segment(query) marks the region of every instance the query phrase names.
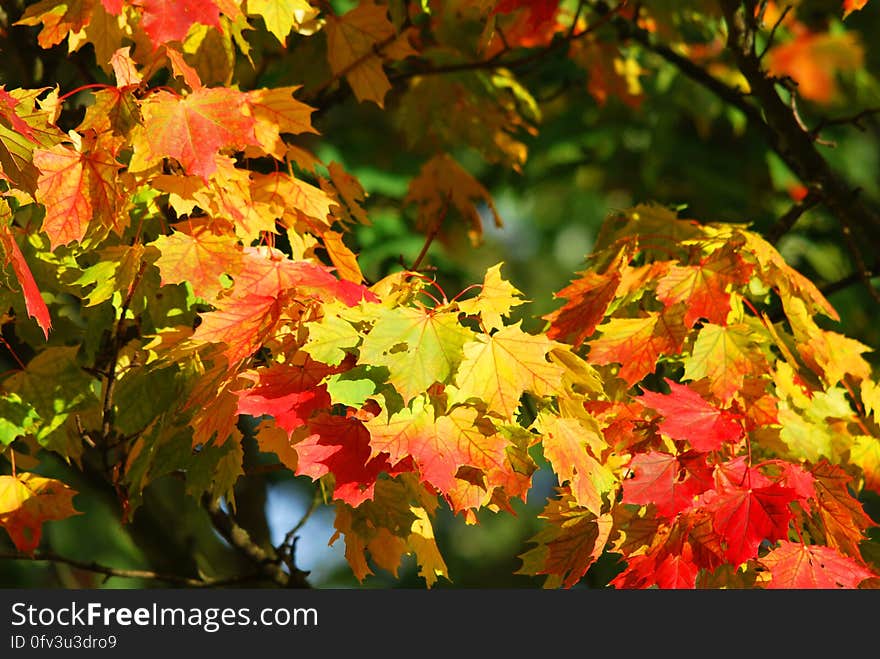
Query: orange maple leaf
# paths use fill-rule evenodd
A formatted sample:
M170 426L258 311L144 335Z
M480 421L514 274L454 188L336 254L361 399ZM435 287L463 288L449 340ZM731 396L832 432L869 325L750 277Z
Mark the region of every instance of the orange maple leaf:
M804 544L782 540L778 547L759 560L770 572L770 579L764 587L768 589L834 589L841 588L852 589L857 588L860 582L877 576L861 564L830 547Z
M221 149L228 147L241 149L249 145L258 145L254 131L255 121L245 108L247 94L228 88L200 88L183 97L164 90L152 94L142 105L146 138L153 160L169 157L175 158L188 173L200 176L206 184L210 176L217 168L216 157Z
M796 81L798 94L807 99L826 104L834 101L839 92L836 77L838 73L858 70L862 67L864 59L864 49L856 34L852 32L837 34L811 32L803 28L793 41L775 46L768 53L768 72L775 76L789 76Z
M122 166L107 150L98 148L88 153L80 152L60 144L48 149L38 149L34 151L33 162L40 171L37 188L37 199L46 209L43 226L53 250L60 245L82 240L92 223L111 228L121 234L125 217L118 212L121 200L120 185L117 175Z
M43 522L63 519L80 513L74 509L72 501L77 492L59 480L44 477L31 473L22 473L17 476L0 476L0 526L4 527L18 550L24 552L31 552L39 546Z
M600 337L589 342L590 349L586 360L593 364L604 365L615 363L622 364L617 376L632 385L654 371L658 358L662 355L676 355L681 352L687 328L682 324L682 310L671 308L663 313L651 312L640 318L613 318L597 328L601 333Z

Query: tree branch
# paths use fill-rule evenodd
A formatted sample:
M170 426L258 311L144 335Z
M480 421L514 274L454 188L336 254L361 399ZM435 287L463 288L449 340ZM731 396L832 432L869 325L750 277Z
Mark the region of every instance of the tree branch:
M777 221L767 232L765 237L770 244L775 244L787 233L791 230L797 221L803 214L817 205L821 202L822 196L819 190L814 188L809 190L806 196L799 202L795 204L782 216Z
M847 182L840 177L816 149L814 135L802 128L788 103L783 100L776 89L776 81L766 74L755 51L754 39L755 33L754 17L736 0L720 0L728 28L728 46L734 57L740 70L750 85L751 93L761 107L764 119L760 124L769 144L806 186L821 190L822 200L843 226L860 227L875 236L880 235L880 215L867 207Z
M290 588L311 588L306 578L309 573L296 569L294 566L289 574L281 567L282 558L254 543L246 529L237 524L233 518L221 509L218 500L212 500L207 494L203 499L203 504L209 515L214 526L223 537L253 563L263 575L281 587ZM289 564L293 565L292 556Z
M102 565L94 562L82 561L62 556L50 551L38 551L31 554L18 552L0 551L0 560L43 561L67 565L83 570L112 577L128 578L161 581L175 585L201 588L222 586L251 581L261 578L259 574L238 575L234 577L214 579L196 578L145 570L118 568Z

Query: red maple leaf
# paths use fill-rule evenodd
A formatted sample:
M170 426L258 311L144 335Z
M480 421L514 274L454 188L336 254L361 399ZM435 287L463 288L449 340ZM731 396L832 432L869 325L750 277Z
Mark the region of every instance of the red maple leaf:
M36 320L46 339L52 324L48 308L43 299L29 267L9 227L0 220L0 244L3 248L7 261L11 261L13 271L21 286L28 315Z
M15 112L15 108L21 101L8 93L5 89L5 85L0 85L0 119L9 124L13 131L38 144L38 140L31 126L26 122Z
M698 463L689 465L689 470L675 455L652 451L634 456L629 466L635 473L634 477L624 481L622 503L655 504L658 515L671 518L683 511L693 507L695 498L704 491L710 484L700 472Z
M255 387L234 392L239 396L237 412L257 417L268 415L275 419L276 425L290 434L299 427L305 425L316 410L330 407L331 401L325 385L320 383L324 376L331 372L330 368L308 358L304 365L274 364L268 368L243 374L257 382Z
M852 589L857 588L860 582L878 576L854 560L841 554L836 550L828 546L808 545L781 540L779 546L759 560L770 572L771 579L764 587L768 589Z
M675 440L688 441L695 450L705 452L717 450L726 442L736 442L743 437L743 429L739 420L741 416L728 411L718 409L689 387L675 383L667 378L671 393L667 395L646 391L637 398L643 405L655 409L665 418L659 425L660 431Z
M236 366L255 352L272 331L280 315L280 304L276 297L251 294L235 298L235 305L202 314L202 321L193 334L193 340L214 343L222 343L227 346L223 353L227 358L230 369Z
M320 414L308 423L309 436L294 445L298 458L296 474L309 476L315 480L328 473L332 473L334 477L334 489L333 496L355 507L373 497L376 480L380 473L385 472L392 475L407 470L404 463L394 470L388 462L386 453L371 458L370 434L361 421L355 418Z
M655 586L661 589L694 589L699 567L693 560L693 551L689 543L684 542L679 551L672 551L667 543L657 543L645 554L633 556L627 559L627 566L609 584L618 589L645 589Z
M765 540L772 542L786 537L792 514L788 504L798 497L793 489L774 484L762 487L741 487L729 486L719 490L710 490L701 497L701 502L712 515L714 528L726 543L725 556L735 566L755 557L761 543Z
M139 0L131 3L143 9L141 25L152 43L154 50L164 43L171 41L182 41L193 24L198 23L220 29L220 12L218 6L210 0Z

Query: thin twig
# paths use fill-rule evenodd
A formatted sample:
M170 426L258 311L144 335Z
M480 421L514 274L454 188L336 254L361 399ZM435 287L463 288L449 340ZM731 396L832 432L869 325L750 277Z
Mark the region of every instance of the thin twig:
M845 289L857 283L863 282L866 275L872 279L880 270L880 261L876 261L872 268L866 268L865 271L855 271L839 280L820 287L820 292L826 297Z
M261 573L279 586L287 588L309 588L310 586L306 579L307 573L300 570L294 569L289 575L281 566L282 557L276 556L274 551L270 552L256 544L251 538L249 533L234 520L232 516L223 511L218 501L207 495L203 499L203 504L214 526L229 543L252 562Z
M821 191L815 188L810 188L806 196L801 200L790 208L784 215L780 217L772 227L767 231L765 236L766 240L772 244L776 244L784 235L790 231L801 216L821 202L822 198Z
M119 318L116 323L112 340L112 353L107 372L106 382L102 407L102 443L106 444L112 434L114 395L117 378L117 369L119 353L122 347L123 331L123 324L135 292L142 278L147 266L147 261L142 261L122 305Z
M873 107L861 111L854 115L837 118L827 118L820 121L815 128L810 131L811 135L818 135L820 131L830 126L843 125L851 124L861 131L865 131L865 126L860 122L864 118L878 114L880 114L880 107Z
M440 229L448 211L450 200L449 194L445 198L444 205L441 211L440 216L436 222L432 226L427 233L425 241L419 253L408 270L418 271L419 267L426 256L431 245L439 233Z
M880 293L871 282L872 274L867 267L862 255L859 245L854 235L853 228L845 220L841 219L842 224L841 228L847 248L851 255L858 275L870 296L874 299L876 303L880 304Z
M760 61L766 55L773 43L777 29L778 29L792 8L792 5L786 5L786 6L772 27L767 39L766 43L760 54L757 56ZM762 7L762 16L763 14L763 9L766 7Z
M751 95L760 105L760 110L753 106L761 119L759 125L769 145L806 186L822 189L823 202L842 225L861 228L870 236L880 235L880 214L856 197L852 187L828 162L816 147L816 142L811 132L803 129L789 104L783 100L775 86L779 83L763 69L754 49L754 19L738 0L720 0L728 29L728 46L741 72L749 84Z
M57 564L65 564L83 570L110 577L114 577L160 581L181 586L198 587L215 587L256 580L261 577L255 574L239 575L234 577L213 579L188 577L146 570L118 568L99 564L95 562L83 561L62 556L50 551L42 551L38 550L31 554L16 552L0 551L0 560L45 561Z

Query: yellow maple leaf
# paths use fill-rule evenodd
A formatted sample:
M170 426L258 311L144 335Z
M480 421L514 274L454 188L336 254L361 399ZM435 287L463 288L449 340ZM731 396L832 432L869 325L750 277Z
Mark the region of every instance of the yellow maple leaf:
M41 537L42 525L45 521L60 520L81 513L74 509L72 501L77 492L59 480L42 477L32 473L22 473L16 476L0 476L0 526L4 527L19 551L31 552L38 547Z
M563 370L560 366L547 360L547 355L557 344L545 336L526 334L520 327L521 321L502 329L490 336L483 334L477 336L476 340L463 345L464 358L455 376L456 388L450 402L463 402L471 398L478 398L485 402L489 410L501 415L504 419L511 418L519 406L521 395L526 391L538 396L550 395L559 389Z

